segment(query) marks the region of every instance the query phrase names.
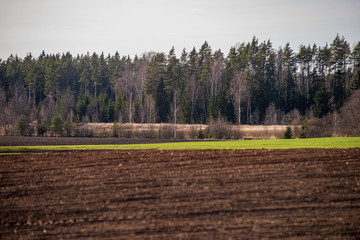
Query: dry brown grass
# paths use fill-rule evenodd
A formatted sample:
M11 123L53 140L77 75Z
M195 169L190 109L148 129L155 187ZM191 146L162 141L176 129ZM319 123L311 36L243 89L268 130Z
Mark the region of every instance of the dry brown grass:
M177 124L175 127L174 124L149 124L128 123L124 124L119 124L120 130L119 137L130 138L148 138L169 139L174 137L174 131L176 128L176 139L196 139L199 131L201 129L207 133L207 137L209 136L214 139L277 139L282 138L284 132L287 126L279 125L225 125L219 124L205 125ZM112 131L113 123L87 123L79 125L75 132L80 133L79 136L86 136L107 137L112 136ZM292 128L294 133L299 126L293 124Z
M206 138L219 139L277 139L282 138L283 134L286 129L287 125L236 125L221 123L213 123L209 125L193 124L177 124L175 127L174 124L152 124L127 123L123 124L118 124L120 128L119 137L126 138L138 138L161 139L169 139L174 137L174 131L176 128L176 139L197 139L198 133L201 128L206 134ZM81 123L79 124L74 124L73 128L72 135L78 137L113 137L113 129L114 123ZM294 134L300 126L297 125L291 125ZM1 129L0 133L5 133L4 129Z

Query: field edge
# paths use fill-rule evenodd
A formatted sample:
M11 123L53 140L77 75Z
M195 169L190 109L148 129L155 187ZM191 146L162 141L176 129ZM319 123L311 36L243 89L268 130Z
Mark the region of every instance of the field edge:
M0 153L36 152L49 151L59 151L104 150L149 150L153 149L166 150L224 150L247 149L289 149L312 148L316 149L341 148L360 148L360 137L345 137L340 138L320 138L298 139L285 139L263 140L240 140L206 141L183 142L142 144L127 144L117 145L113 144L103 145L63 145L41 146L0 146Z

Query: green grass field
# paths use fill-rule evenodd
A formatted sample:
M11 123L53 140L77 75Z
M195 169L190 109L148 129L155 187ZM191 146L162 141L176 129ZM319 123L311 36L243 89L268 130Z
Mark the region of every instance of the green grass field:
M293 139L287 140L283 139L271 140L260 140L238 141L204 141L190 142L170 143L148 144L117 145L68 145L46 146L0 146L0 153L2 153L36 151L52 151L75 150L134 150L157 149L167 150L204 149L285 149L308 148L360 148L360 137L354 137L350 138L323 138L301 139Z

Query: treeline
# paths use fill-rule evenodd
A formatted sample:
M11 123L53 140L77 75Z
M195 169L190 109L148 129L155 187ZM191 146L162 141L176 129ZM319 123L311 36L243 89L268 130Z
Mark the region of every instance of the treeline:
M270 41L260 42L254 37L251 42L239 44L231 48L226 57L220 50L214 52L206 41L199 50L193 49L189 52L184 49L180 57L176 56L174 47L167 54L152 52L132 58L118 55L90 54L74 56L70 53L53 55L43 52L36 58L29 53L24 59L12 55L6 60L0 60L0 93L1 121L3 125L14 124L22 114L26 117L28 122L36 120L50 127L52 118L59 117L62 121L95 122L161 123L205 123L221 118L233 123L250 124L271 124L288 123L297 115L311 115L320 118L334 111L339 111L353 91L360 88L360 41L352 48L344 38L337 35L330 45L321 46L301 46L295 51L288 45L275 51Z

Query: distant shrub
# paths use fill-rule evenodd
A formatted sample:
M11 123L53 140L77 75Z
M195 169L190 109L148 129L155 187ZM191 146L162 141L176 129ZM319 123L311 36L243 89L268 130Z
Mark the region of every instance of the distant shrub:
M23 114L22 114L16 123L16 129L21 132L20 133L21 136L25 136L28 131L29 127L29 124L27 120L25 115Z
M309 128L306 135L307 138L314 138L331 137L333 133L333 124L334 126L333 120L331 115L327 115L322 118L313 118L309 120L308 125L309 123Z
M161 125L159 130L158 137L160 139L169 139L173 138L173 127L169 125Z
M131 125L129 126L123 125L121 126L120 137L131 138L132 138L133 134L132 126Z
M198 136L198 131L195 126L191 126L189 130L189 138L192 139L196 139Z
M112 127L112 137L117 138L120 136L120 127L119 125L115 120L114 123Z
M239 129L233 129L231 133L232 133L232 137L230 138L237 139L241 139L243 138L243 134L241 130Z
M306 135L309 128L308 121L307 119L306 119L302 121L301 129L298 136L300 138L306 138Z
M176 135L176 139L185 139L185 135L184 131L177 131Z
M73 124L70 112L67 116L66 120L64 124L65 134L68 137L70 137L72 133Z
M291 139L292 137L292 132L291 127L287 127L284 133L284 139Z
M217 119L219 120L211 121L208 128L208 136L209 138L222 139L228 139L232 138L232 134L231 123L227 122L225 119L221 118Z
M43 123L41 123L38 128L38 136L44 136L44 135L47 131L47 126Z
M92 129L90 129L87 127L82 127L78 125L74 130L74 136L77 137L94 137L94 133Z
M333 131L335 132L337 136L346 136L350 137L351 136L353 137L360 136L360 120L359 122L360 116L360 90L358 90L353 92L348 101L346 102L338 115L333 117L338 121L334 121L334 127Z
M197 137L199 139L205 139L205 134L201 127L200 128L198 132Z
M153 125L150 125L148 130L142 132L142 136L141 137L152 139L155 139L157 134L156 133L155 129L154 129Z
M63 132L63 122L59 115L57 114L56 114L52 117L51 122L51 130L56 134L60 134L60 136Z

